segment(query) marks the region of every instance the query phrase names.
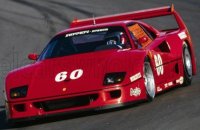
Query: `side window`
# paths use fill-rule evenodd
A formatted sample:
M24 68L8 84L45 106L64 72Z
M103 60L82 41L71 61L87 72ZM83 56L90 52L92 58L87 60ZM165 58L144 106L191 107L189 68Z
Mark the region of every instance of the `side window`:
M156 38L156 34L145 27L141 25L140 25L151 39L155 39Z
M140 25L136 23L137 24L134 24L130 26L128 26L128 28L131 34L133 39L139 48L141 47L145 47L151 43L153 39L153 35L152 37L151 35L145 28Z

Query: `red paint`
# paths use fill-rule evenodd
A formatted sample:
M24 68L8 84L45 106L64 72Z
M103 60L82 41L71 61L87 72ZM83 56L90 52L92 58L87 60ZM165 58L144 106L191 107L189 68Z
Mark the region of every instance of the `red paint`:
M146 99L146 92L143 78L141 78L133 82L130 81L130 77L140 72L143 77L143 65L146 55L150 58L156 83L156 87L158 86L164 90L177 85L175 81L184 75L183 72L182 49L183 41L187 41L191 51L193 67L193 74L196 74L196 67L194 53L190 36L184 23L176 11L167 6L165 7L139 11L116 15L95 18L96 24L94 27L93 23L93 19L77 20L71 24L71 28L57 34L57 36L67 33L96 28L100 28L112 26L122 26L126 31L128 37L131 44L132 48L125 50L106 50L94 52L73 55L39 61L21 68L11 71L6 78L6 86L5 88L7 97L6 101L8 104L9 115L7 115L9 119L14 119L58 113L63 112L68 112L76 110L81 110L87 108L94 108L123 103ZM93 94L98 95L89 104L81 106L51 111L45 111L44 109L40 109L35 103L58 99L67 99L72 97L76 97L88 95L92 95ZM133 22L137 23L154 32L156 37L149 45L143 48L137 48L128 31L127 24ZM154 28L142 22L134 21L135 20L153 17L162 16L165 15L174 15L180 28L169 33L160 32ZM124 81L119 84L104 86L103 83L104 77L106 73L111 73L114 72L127 72ZM27 96L24 98L10 99L10 89L24 85L28 86ZM157 55L161 55L164 70L163 75L158 76L154 56ZM158 49L163 41L166 41L169 47L170 52L165 53ZM67 72L66 75L65 80L61 82L56 82L55 78L59 73L64 71ZM141 88L141 93L138 97L130 96L130 89L133 89L137 87ZM119 90L121 94L118 98L112 98L111 92L117 90ZM185 31L187 35L187 39L179 39L178 33ZM22 112L16 111L16 105L23 104L25 107ZM36 54L29 54L29 59L35 60L38 58ZM173 82L172 86L165 88L164 83ZM145 42L147 38L143 38L138 42ZM174 70L176 65L178 65L178 73ZM81 77L75 78L80 75ZM76 71L77 69L82 71Z
M34 54L29 54L28 57L30 60L37 60L38 59L38 55L33 53Z

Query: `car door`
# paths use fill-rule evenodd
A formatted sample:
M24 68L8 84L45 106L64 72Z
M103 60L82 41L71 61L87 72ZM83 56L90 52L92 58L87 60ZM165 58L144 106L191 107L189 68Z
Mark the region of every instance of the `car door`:
M165 36L160 37L156 38L154 33L149 31L149 29L142 25L138 23L137 23L128 27L128 28L132 35L132 39L133 39L135 43L138 48L143 48L147 47L151 51L152 59L154 66L153 71L154 69L154 75L156 79L156 84L163 84L161 83L167 84L167 87L173 85L173 81L172 83L174 77L177 76L178 71L177 73L176 67L178 63L175 55L174 54L174 49L172 52L171 47L171 40L169 45L168 38ZM169 82L169 86L168 84Z

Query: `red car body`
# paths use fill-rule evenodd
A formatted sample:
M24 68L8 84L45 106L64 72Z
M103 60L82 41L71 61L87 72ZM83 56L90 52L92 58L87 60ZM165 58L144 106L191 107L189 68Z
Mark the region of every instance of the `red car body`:
M103 28L115 27L117 26L123 28L126 34L130 44L130 46L125 49L108 49L99 51L89 52L47 59L38 60L32 64L26 66L12 71L7 75L5 88L7 117L10 120L26 119L69 112L92 109L100 109L120 106L142 100L147 100L149 97L145 86L149 81L144 79L144 62L147 57L153 72L155 87L155 92L156 94L178 85L184 84L185 80L185 71L183 57L183 46L185 45L189 48L189 52L191 59L192 71L192 75L196 75L196 63L191 38L187 29L179 14L175 11L173 6L169 7L165 7L158 8L102 17L98 17L94 19L76 20L72 22L70 28L57 34L55 37L65 35L65 37L77 35L81 35L86 30L98 31ZM178 24L178 28L165 31L160 31L151 26L140 21L137 20L141 19L162 16L173 15ZM146 46L137 47L135 41L131 37L130 33L131 29L126 26L132 23L136 24L145 29L146 35L153 35L153 38L145 37L138 39L139 42L144 43L151 40ZM33 54L28 57L34 59L40 59L35 55Z

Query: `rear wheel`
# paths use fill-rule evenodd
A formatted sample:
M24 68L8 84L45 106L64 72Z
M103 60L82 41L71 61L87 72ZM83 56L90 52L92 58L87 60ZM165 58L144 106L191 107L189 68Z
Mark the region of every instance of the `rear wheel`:
M183 61L184 75L184 81L183 85L186 86L191 84L192 78L192 62L191 57L188 46L186 45L188 44L184 44L183 47Z
M152 101L153 100L155 96L155 91L156 93L155 88L155 82L153 72L149 61L147 60L145 60L144 65L144 82L146 90L146 93L149 101Z

